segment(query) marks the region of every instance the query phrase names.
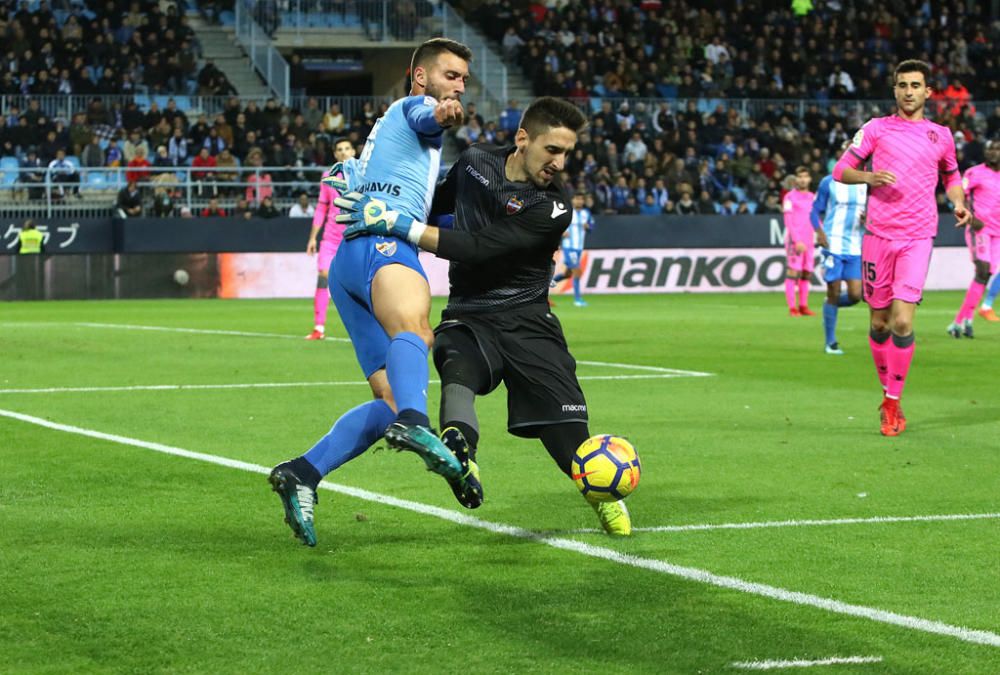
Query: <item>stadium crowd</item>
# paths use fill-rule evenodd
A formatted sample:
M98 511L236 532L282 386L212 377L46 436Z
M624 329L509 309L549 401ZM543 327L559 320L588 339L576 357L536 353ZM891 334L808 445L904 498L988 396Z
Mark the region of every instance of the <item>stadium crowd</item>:
M897 0L883 8L828 1L801 18L789 10L766 10L758 0L724 2L697 10L686 2L583 0L543 3L483 2L476 17L499 40L510 62L522 64L538 92L573 98L591 117L563 177L572 190L585 192L595 212L647 215L777 213L789 176L799 164L810 168L815 183L828 172L844 144L867 116L890 113L887 74L900 55L935 56L937 96L934 118L954 130L961 168L983 161L984 141L1000 133L1000 109L976 111L974 100L998 100L993 30L956 6ZM130 182L158 181L170 195L178 167L192 166L199 199L218 198L223 213L259 209L269 195L285 209L304 191L314 195L320 172L332 163L332 142L343 135L359 148L387 104L372 99L353 115L309 97L297 108L230 98L221 114L210 116L168 104L104 101L102 94L198 90L206 94L232 93L223 75L208 61L198 69L196 37L172 3L109 1L98 16L80 7L52 12L44 0L31 12L26 3L0 5L0 32L5 38L0 94L31 95L68 93L93 95L89 108L69 119L50 118L33 97L24 109L9 104L0 114L0 154L35 172L22 177L25 182L43 182L46 169L67 183L77 182L58 155L60 150L84 168L123 167ZM466 122L449 134L456 149L480 142L503 144L513 139L523 106L512 100L496 119L486 119L468 102Z

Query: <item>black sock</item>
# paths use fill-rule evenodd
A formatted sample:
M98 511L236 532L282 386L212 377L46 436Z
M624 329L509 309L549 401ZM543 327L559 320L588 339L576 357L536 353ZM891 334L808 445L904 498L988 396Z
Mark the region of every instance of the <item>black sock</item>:
M303 455L294 459L289 462L290 467L297 477L306 484L315 490L322 478L319 472Z
M405 409L398 412L397 421L408 425L417 425L426 427L430 427L430 422L427 415L414 409Z

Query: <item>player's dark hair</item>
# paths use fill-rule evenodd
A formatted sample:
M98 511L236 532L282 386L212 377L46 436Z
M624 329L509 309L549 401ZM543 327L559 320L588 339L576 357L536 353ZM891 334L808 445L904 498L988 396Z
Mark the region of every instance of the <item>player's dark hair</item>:
M587 119L581 111L574 105L564 100L552 97L540 97L529 105L522 116L519 126L524 129L530 137L534 138L552 128L564 127L578 133L587 124Z
M803 165L801 165L796 168L794 173L797 175L800 174L804 173L808 173L810 172L809 168Z
M923 73L925 84L930 85L931 67L927 62L916 59L907 59L898 64L894 71L893 78L894 85L900 74L918 72Z
M332 148L336 148L339 144L344 143L351 143L351 140L347 137L339 137L334 140Z
M421 44L414 52L411 60L410 71L410 78L418 66L426 67L442 53L449 52L468 62L472 60L473 53L469 47L451 39L438 37L430 39Z

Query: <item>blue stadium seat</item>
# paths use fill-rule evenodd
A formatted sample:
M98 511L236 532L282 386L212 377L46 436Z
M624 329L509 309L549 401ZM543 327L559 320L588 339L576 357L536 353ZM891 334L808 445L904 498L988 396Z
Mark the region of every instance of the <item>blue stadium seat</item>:
M150 103L150 96L143 94L135 94L133 97L137 105L140 110L148 110Z
M106 175L102 172L91 171L86 174L85 183L85 187L89 189L102 190L108 188L108 181Z
M105 138L99 138L99 147L100 147L102 151L106 151L107 149L110 145L110 140L109 140Z
M156 102L160 109L163 110L167 107L168 102L171 96L165 95L156 95L152 97L152 101Z
M20 166L18 159L12 156L5 156L0 159L0 189L13 189L15 183L17 182L18 174L17 170Z
M172 97L174 99L178 109L183 111L187 111L191 109L192 105L190 97L185 95L176 95Z
M219 13L219 21L221 25L226 27L230 27L235 25L235 14L231 11L226 10Z
M655 87L661 97L669 99L677 99L678 90L677 86L672 84L660 84Z
M66 160L75 167L78 172L81 165L78 157L74 155L67 155Z

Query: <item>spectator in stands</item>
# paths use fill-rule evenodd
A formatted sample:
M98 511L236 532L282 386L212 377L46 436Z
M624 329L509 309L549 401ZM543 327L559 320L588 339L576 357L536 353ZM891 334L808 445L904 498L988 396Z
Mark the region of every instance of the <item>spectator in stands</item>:
M171 137L167 143L167 148L168 154L176 166L186 166L190 153L188 145L189 143L181 128L174 128Z
M136 153L132 160L127 163L126 180L138 183L148 180L150 163L147 158L146 150L141 146L137 148Z
M519 127L522 114L523 111L518 107L518 103L515 99L511 99L508 103L507 108L502 111L500 115L499 124L500 129L513 136Z
M267 196L263 200L261 204L257 209L256 216L260 218L275 218L280 216L280 214L274 205L273 200L271 196Z
M262 204L265 198L270 198L273 194L272 179L270 173L259 170L263 165L263 156L259 149L251 152L247 163L250 168L256 170L248 175L244 174L247 185L245 197L248 203L256 205Z
M233 214L233 216L241 219L248 220L252 218L255 214L253 209L249 205L246 199L240 198L237 201Z
M717 209L715 203L710 194L707 190L701 190L697 205L697 210L699 214L717 214Z
M639 215L661 215L663 212L661 205L657 204L654 196L651 192L646 194L644 201L639 207Z
M80 196L79 189L80 177L75 165L68 160L67 161L66 152L63 148L59 148L56 152L55 157L48 165L48 175L49 179L56 187L59 198L65 197L65 186L69 185L73 186L71 191L78 197Z
M326 133L334 136L339 135L343 132L346 122L338 104L334 103L323 117L322 124L322 128Z
M300 192L298 196L298 201L291 206L288 216L294 218L312 218L315 212L314 206L309 203L307 192Z
M81 112L73 115L72 123L69 129L69 137L70 149L74 155L80 156L90 140L91 136L91 131L86 122L86 114Z
M153 205L153 215L159 218L163 218L172 216L174 211L174 206L173 199L169 191L163 189L159 189L154 192L152 207Z
M105 163L104 151L101 147L100 142L100 138L96 135L91 135L89 143L85 146L80 155L81 166L88 168L96 168L103 167Z
M239 163L228 148L224 148L216 158L216 180L220 183L219 190L224 195L229 195L234 192L234 188L226 183L234 183L239 181L239 172L238 174Z
M143 137L143 133L141 128L133 128L122 148L124 163L130 163L138 154L141 149L143 156L148 156L150 148L148 143Z
M200 213L201 217L226 217L227 215L225 211L220 206L217 197L212 197L206 207L202 209Z
M301 111L306 127L311 131L318 131L322 122L323 114L319 107L319 101L314 97L309 97L307 101L305 109Z
M127 185L119 191L117 198L117 216L122 219L140 217L143 209L141 193L135 180L128 180Z
M758 205L756 213L761 214L779 214L783 212L779 199L779 195L773 191L766 194L766 195L763 203Z
M198 154L192 162L191 178L197 185L197 191L198 195L202 194L204 190L209 190L213 196L217 195L216 178L216 171L217 161L215 157L210 154L208 147L202 147Z
M124 154L122 150L119 146L119 142L117 138L111 138L106 151L105 162L105 166L112 168L116 168L122 166L124 162Z

